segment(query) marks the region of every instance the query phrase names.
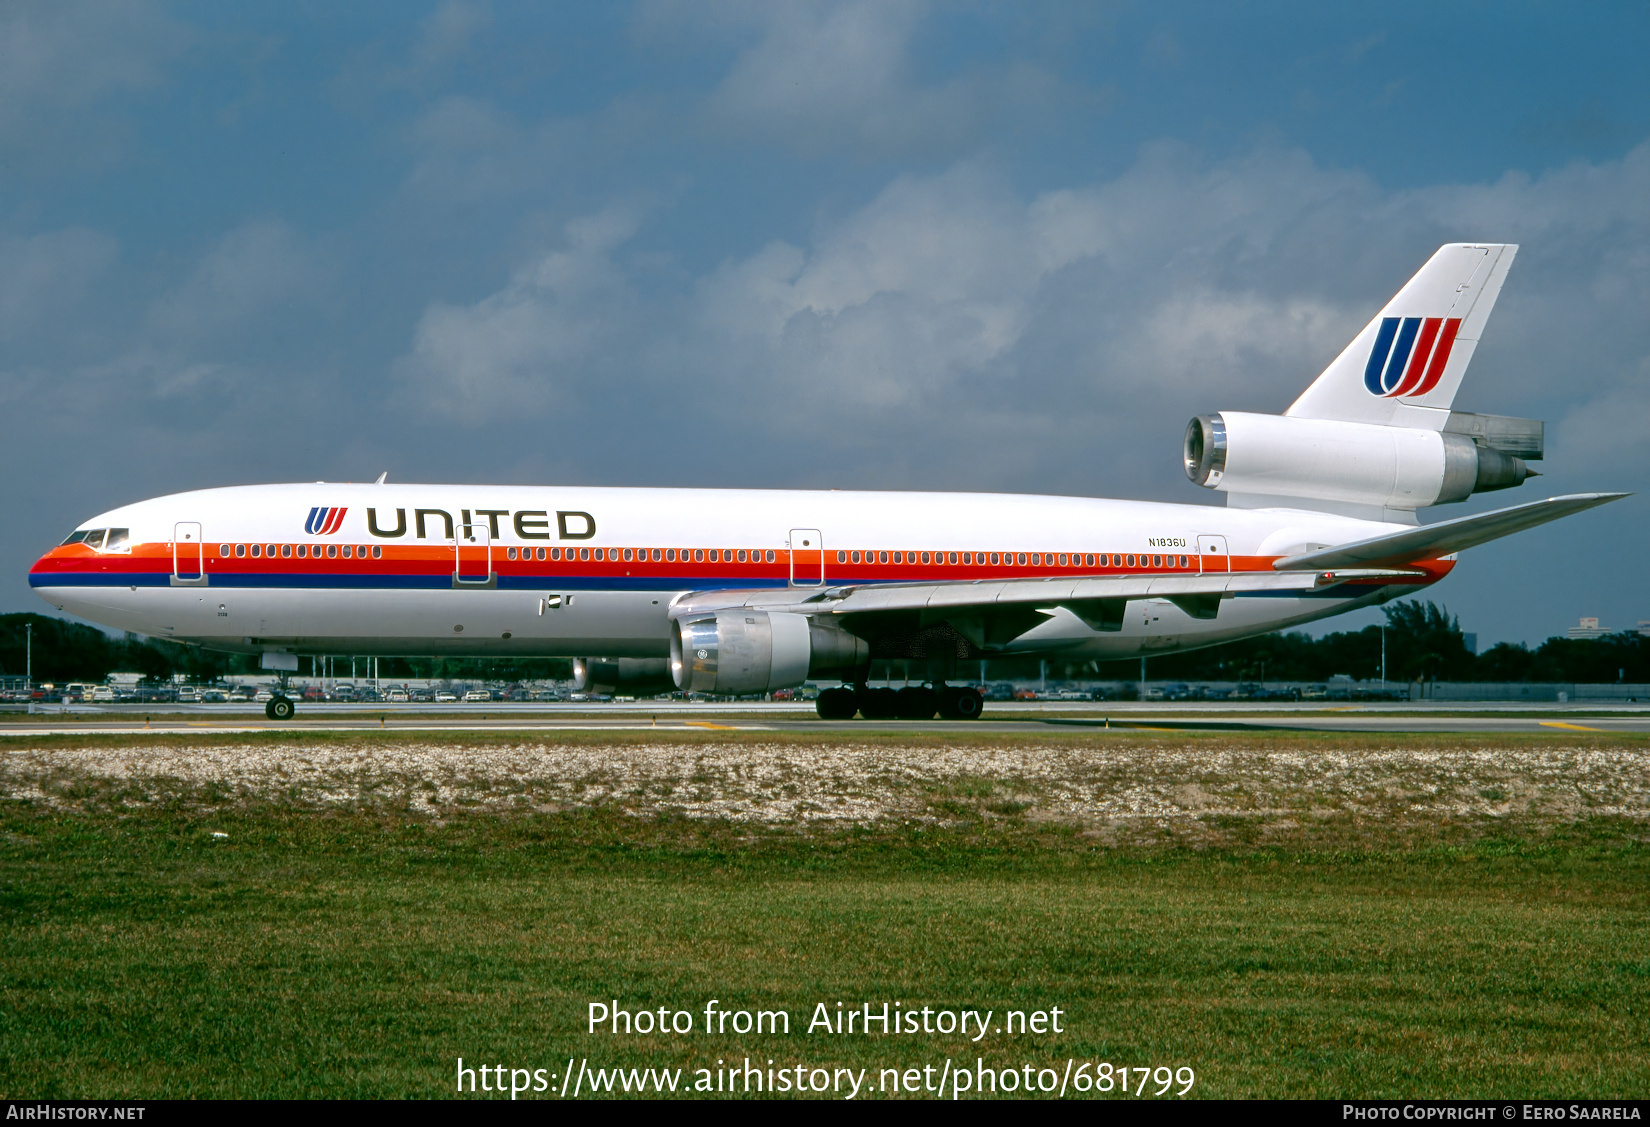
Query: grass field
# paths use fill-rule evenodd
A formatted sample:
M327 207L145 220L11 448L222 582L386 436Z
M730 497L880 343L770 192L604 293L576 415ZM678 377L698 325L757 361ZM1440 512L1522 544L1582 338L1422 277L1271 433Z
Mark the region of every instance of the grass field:
M1067 1062L1195 1069L1193 1096L1628 1096L1650 1088L1650 747L1635 738L1249 737L1085 733L1047 741L715 735L663 739L590 735L540 745L515 739L58 739L0 744L0 927L4 942L0 1093L8 1097L451 1096L458 1060L561 1074L569 1057L595 1068L658 1067L716 1070L719 1061L868 1070L869 1099L883 1069L958 1064L1065 1071ZM805 1031L816 1003L946 1009L1061 1010L1064 1033L849 1035ZM586 1033L587 1004L615 999L628 1008L691 1012L693 1034ZM788 1010L789 1036L699 1032L710 998L726 1009Z

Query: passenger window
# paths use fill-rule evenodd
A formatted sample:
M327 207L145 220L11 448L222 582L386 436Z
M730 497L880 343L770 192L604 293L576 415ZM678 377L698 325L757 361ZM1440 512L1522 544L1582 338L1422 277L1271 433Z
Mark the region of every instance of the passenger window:
M1058 556L1058 566L1068 566L1068 557L1065 553Z
M927 552L923 552L921 555L921 562L928 565L931 561L931 555Z
M775 552L772 550L767 550L765 553L765 560L769 563L775 562L776 556Z
M703 562L705 558L704 550L696 550L694 552L694 562Z
M1152 568L1162 568L1162 557L1155 554L1152 558Z
M251 546L251 553L252 558L259 558L261 555L261 546L256 544Z
M535 550L535 558L539 561L544 561L547 557L547 552L545 548L540 547ZM375 559L376 557L376 549L375 551Z
M843 551L837 551L837 563L847 563L847 553Z
M281 554L282 558L291 558L292 554L292 545L288 544L281 545Z
M1027 565L1027 555L1024 553L1018 553L1017 560L1018 565L1023 566Z
M949 563L955 565L958 561L958 553L953 552L949 553L948 560Z
M86 533L84 543L87 547L100 550L105 534L105 530L100 529Z
M590 549L586 548L581 548L579 551L579 559L582 561L588 561L590 558Z
M1185 568L1189 566L1189 561L1188 557L1183 555L1179 557L1179 565L1181 568Z
M962 554L962 562L966 565L971 565L973 562L972 553L966 552Z
M338 555L338 549L337 545L332 545L328 544L326 550L327 559L335 559Z
M1085 566L1092 567L1095 565L1095 556L1092 554L1087 554L1085 558Z
M560 561L562 558L562 550L558 547L550 549L550 559L553 561Z
M352 558L353 553L351 545L344 545L342 548L342 556L346 559Z
M1032 552L1030 561L1033 566L1041 566L1042 562L1041 554Z
M660 549L652 549L652 560L655 562L659 562L662 557L662 553Z
M507 559L512 561L517 559L517 550L514 546L507 549Z
M129 539L129 530L124 528L109 529L104 546L104 551L112 551L120 549L126 545Z
M851 562L857 564L862 562L861 557L861 551L854 551L850 553L851 558Z
M302 544L297 546L297 557L301 559L307 557L308 553L307 546Z
M381 558L382 552L382 547L378 545L374 545L372 549L372 557L374 560Z
M235 557L245 557L246 553L246 544L235 544Z
M220 544L218 550L218 554L220 558L228 558L231 554L231 546L227 544Z
M738 550L737 557L738 562L743 563L748 562L748 554L746 550Z
M668 562L675 562L676 558L676 549L669 549L665 551L665 560Z
M270 544L265 546L265 555L269 558L275 558L278 550L276 545Z

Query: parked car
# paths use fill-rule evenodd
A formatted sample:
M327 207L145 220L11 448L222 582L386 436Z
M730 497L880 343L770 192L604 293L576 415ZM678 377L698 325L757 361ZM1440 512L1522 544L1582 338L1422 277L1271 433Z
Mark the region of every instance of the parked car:
M411 698L408 690L401 688L391 688L386 695L386 701L394 703L405 703L409 702Z
M465 693L463 699L466 702L490 702L492 699L492 695L488 690L482 689L472 689ZM438 694L438 701L442 695Z
M445 690L437 690L434 695L434 702L441 703L456 702L458 698L455 693Z

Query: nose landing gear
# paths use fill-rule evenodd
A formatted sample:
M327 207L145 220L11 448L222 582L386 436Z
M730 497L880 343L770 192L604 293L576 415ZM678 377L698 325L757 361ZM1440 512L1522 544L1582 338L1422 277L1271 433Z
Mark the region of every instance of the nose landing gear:
M278 672L279 686L272 698L265 706L265 715L269 720L284 721L291 720L295 713L295 706L293 701L286 696L288 674L284 671Z

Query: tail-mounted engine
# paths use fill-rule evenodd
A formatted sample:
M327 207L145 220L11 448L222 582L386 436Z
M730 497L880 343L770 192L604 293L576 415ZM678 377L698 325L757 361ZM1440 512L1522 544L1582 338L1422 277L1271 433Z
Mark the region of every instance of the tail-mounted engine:
M1461 501L1472 494L1513 487L1535 474L1525 462L1542 458L1543 424L1538 421L1452 412L1442 431L1353 422L1227 411L1193 418L1187 428L1184 446L1185 472L1194 483L1233 494L1283 499L1303 499L1404 510Z
M679 619L671 639L670 669L677 687L685 691L724 694L760 693L799 685L811 676L839 676L847 679L871 659L868 643L835 625L820 623L804 615L735 607L712 614L696 615Z

